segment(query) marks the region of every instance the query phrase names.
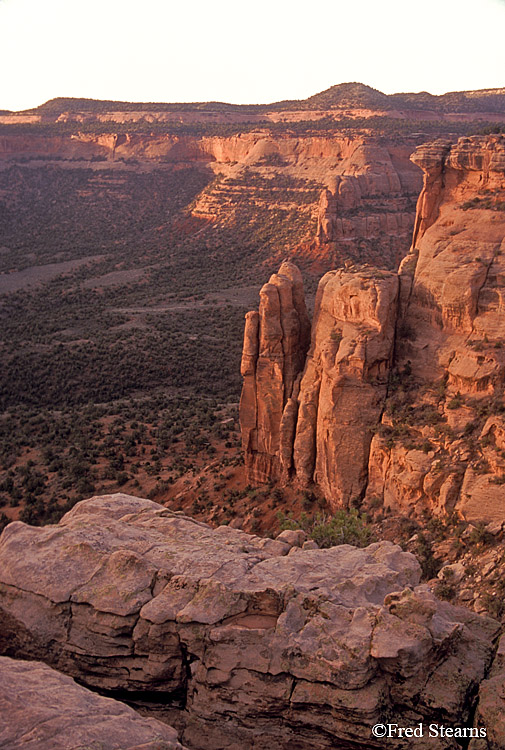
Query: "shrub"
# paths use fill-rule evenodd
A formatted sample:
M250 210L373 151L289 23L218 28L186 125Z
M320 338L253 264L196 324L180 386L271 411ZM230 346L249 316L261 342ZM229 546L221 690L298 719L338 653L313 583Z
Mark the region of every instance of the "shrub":
M447 403L447 408L452 410L461 407L463 403L464 403L463 398L459 392Z
M353 508L349 510L339 510L329 519L319 513L315 518L310 518L303 512L298 521L293 519L290 513L286 516L280 511L277 516L281 530L290 529L301 529L322 548L327 548L338 545L348 544L360 547L365 547L373 541L373 533L365 515L360 515L357 509Z
M435 576L440 568L440 565L433 555L431 544L427 537L423 533L419 533L418 536L416 552L421 566L423 578L429 580Z
M326 548L341 544L350 544L359 547L364 547L371 543L372 539L372 530L367 521L366 516L361 516L357 510L353 508L348 511L344 510L337 511L333 517L328 521L321 520L315 524L312 530L311 537L321 548Z

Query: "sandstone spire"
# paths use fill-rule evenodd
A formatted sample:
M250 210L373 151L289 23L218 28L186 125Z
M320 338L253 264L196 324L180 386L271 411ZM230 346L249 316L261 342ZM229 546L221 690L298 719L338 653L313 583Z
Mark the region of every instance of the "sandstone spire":
M370 270L329 272L321 280L317 295L310 351L306 359L309 331L300 273L292 263L283 263L280 269L261 290L259 313L247 313L242 366L244 381L240 415L247 473L250 481L265 481L271 478L287 478L294 473L299 483L306 485L315 480L334 507L345 506L364 493L369 447L373 428L379 420L385 393L393 342L398 281L396 275L382 272L377 279Z
M294 384L303 366L310 336L310 324L304 298L301 272L292 262L284 261L279 269L261 289L259 312L251 312L246 315L246 322L241 370L244 380L240 406L240 418L247 473L250 481L265 481L281 474L281 422L285 408L292 396Z

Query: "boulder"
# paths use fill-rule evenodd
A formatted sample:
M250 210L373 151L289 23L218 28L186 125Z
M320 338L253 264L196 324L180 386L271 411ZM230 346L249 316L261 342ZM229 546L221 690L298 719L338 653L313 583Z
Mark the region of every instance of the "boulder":
M495 621L437 600L420 581L420 569L415 557L389 542L375 543L362 550L346 545L325 549L303 549L275 540L266 540L226 526L215 529L151 502L120 494L81 501L55 526L34 528L17 521L7 526L0 540L0 581L1 651L10 656L41 659L88 686L142 703L143 709L181 729L184 745L200 750L293 748L294 739L299 750L378 748L384 745L371 737L371 727L386 715L398 723L443 720L458 725L469 720L472 697L492 658L492 639L500 626Z
M0 745L3 750L82 750L87 747L108 750L184 750L177 738L177 731L156 719L142 717L135 710L111 698L98 695L77 684L74 680L37 661L20 661L0 656L0 710L3 720L0 724Z

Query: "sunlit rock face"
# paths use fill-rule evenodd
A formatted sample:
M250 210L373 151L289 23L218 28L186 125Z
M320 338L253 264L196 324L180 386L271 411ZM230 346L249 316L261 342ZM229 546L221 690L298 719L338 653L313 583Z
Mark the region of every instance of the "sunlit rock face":
M250 414L269 414L275 426L262 416L263 444L268 446L261 471L249 471L250 481L289 480L321 490L332 508L346 507L351 503L378 503L406 514L458 512L466 520L505 521L505 459L501 448L505 407L505 142L504 136L473 136L453 143L443 140L420 147L411 158L424 172L424 186L419 199L412 246L396 274L361 267L329 272L320 281L312 327L311 343L300 378L274 408L261 390L252 363L259 360L259 354L249 355L248 385L244 387ZM259 341L259 330L275 327L278 347L282 348L285 335L278 310L261 308L259 313L249 313L248 324L256 331L250 341ZM248 440L242 419L246 467L254 466L256 445ZM245 356L260 349L256 343L244 349Z
M283 423L284 411L289 411L299 384L299 376L303 367L310 338L310 323L304 299L302 277L297 267L289 262L284 262L279 269L261 289L259 313L251 312L246 317L246 322L241 370L244 380L240 406L240 418L247 473L250 481L265 481L272 477L279 477L290 460L291 447L285 443L289 441L286 433L293 428Z
M424 187L420 196L412 248L400 266L401 302L397 330L396 367L401 374L407 365L417 393L402 394L402 377L385 410L384 425L393 427L402 422L406 437L391 444L391 435L373 437L369 469L368 496L382 498L385 505L407 512L412 508L445 514L454 510L468 520L505 521L505 461L502 453L505 365L505 153L504 136L472 136L451 145L443 141L418 148L411 159L424 170Z
M271 477L286 480L293 476L304 486L316 482L334 507L348 506L352 499L361 497L365 489L369 447L373 429L379 422L385 396L393 345L397 301L398 279L394 273L366 271L335 271L327 273L320 282L316 300L310 348L305 359L308 327L296 324L300 316L295 312L291 327L286 321L293 308L289 297L283 308L278 302L277 287L271 282L282 274L282 268L261 291L259 313L249 313L246 319L243 362L244 385L241 406L241 421L246 467L250 481L265 481ZM295 351L287 368L284 362Z

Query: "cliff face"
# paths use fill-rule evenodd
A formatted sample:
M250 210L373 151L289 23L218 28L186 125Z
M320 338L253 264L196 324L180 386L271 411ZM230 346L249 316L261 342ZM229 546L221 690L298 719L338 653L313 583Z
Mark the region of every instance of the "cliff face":
M285 261L279 269L261 289L259 313L252 312L247 314L241 370L244 380L244 384L240 406L240 416L247 471L251 481L267 481L268 477L279 476L287 469L286 463L290 458L290 444L284 412L292 410L295 384L298 389L299 374L303 366L310 336L310 324L304 298L301 274L294 264Z
M279 306L277 290L281 278L283 287L291 290L293 284L287 277L286 263L261 291L259 313L248 313L246 324L242 373L245 379L241 405L241 421L247 473L251 481L265 481L270 477L287 479L294 474L303 485L316 482L335 506L348 505L351 498L360 497L365 487L367 461L372 427L379 420L384 400L393 342L398 283L396 275L387 272L375 276L366 270L359 273L340 271L329 272L321 280L317 293L311 342L302 378L301 374L308 342L306 335L305 312L297 313L289 292ZM298 298L303 299L300 279L289 263L290 276L297 279Z
M505 358L502 346L505 335L504 297L505 291L505 139L499 136L475 137L459 140L457 144L439 143L419 149L412 158L425 172L424 187L419 199L412 250L401 264L402 309L398 327L397 365L399 373L384 418L383 434L375 436L371 450L369 494L381 497L386 505L405 510L415 505L440 512L456 511L467 519L503 520L505 516L505 464L502 454L503 431Z
M363 497L406 512L425 509L440 512L456 510L467 519L505 520L504 402L505 272L505 138L498 136L474 137L456 143L438 142L419 148L412 158L425 172L423 190L419 198L413 244L397 276L365 270L329 272L320 282L312 330L312 341L299 387L285 407L281 422L291 425L285 434L272 433L271 451L283 451L285 468L303 484L314 482L335 508ZM390 368L396 327L395 360Z
M348 505L353 498L360 499L365 487L371 427L379 420L384 400L393 344L398 279L392 274L374 275L365 271L357 273L338 271L326 274L320 282L316 301L312 342L300 387L299 408L293 450L293 463L296 476L305 486L314 480L334 506Z
M383 233L397 240L409 234L412 224L411 217L412 211L411 196L415 194L418 187L419 174L405 169L403 165L406 154L404 148L386 148L364 143L347 156L348 165L329 182L327 190L321 194L318 216L318 239L322 242L350 242L358 237L371 238Z
M233 226L238 205L252 203L257 215L264 211L266 223L271 221L271 209L277 207L296 212L296 220L303 223L300 240L318 258L340 259L368 255L377 263L393 266L399 262L402 247L411 233L415 214L415 198L420 190L421 172L408 160L413 147L411 139L403 145L374 143L374 139L357 133L355 137L276 134L264 130L225 137L169 134L112 133L100 135L98 126L96 134L78 133L64 136L0 135L0 170L16 163L29 164L32 171L37 167L46 167L50 160L67 169L87 166L99 171L109 168L132 171L175 170L190 166L204 169L218 178L196 197L189 210L194 217L222 225Z

